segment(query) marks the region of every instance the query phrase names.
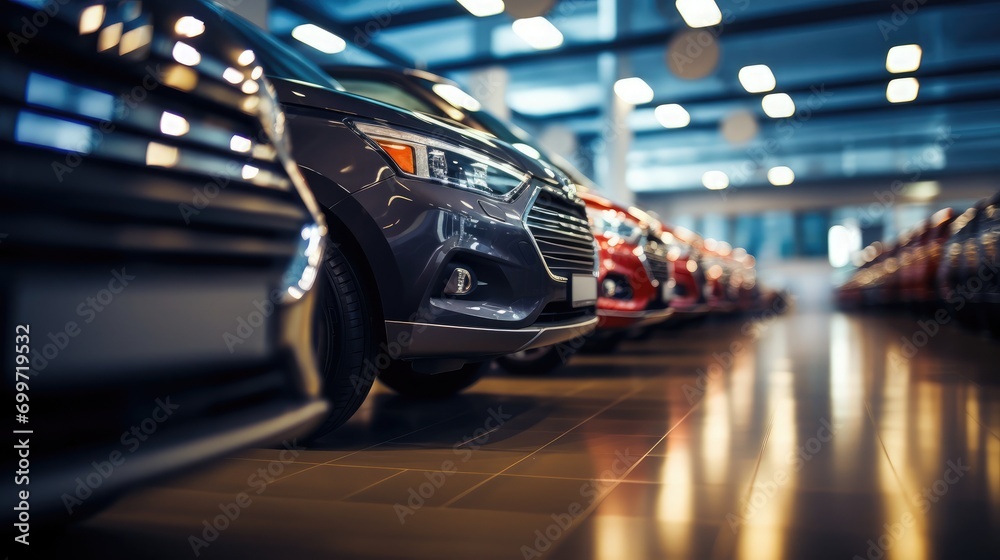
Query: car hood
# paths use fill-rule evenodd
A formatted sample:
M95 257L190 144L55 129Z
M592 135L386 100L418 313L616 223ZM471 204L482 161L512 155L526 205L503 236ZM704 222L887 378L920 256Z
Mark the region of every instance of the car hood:
M429 115L410 111L363 97L294 80L270 78L281 104L291 105L336 112L358 121L377 122L463 146L483 153L517 167L548 183L558 184L551 171L535 159L529 157L513 147L491 136L463 125Z

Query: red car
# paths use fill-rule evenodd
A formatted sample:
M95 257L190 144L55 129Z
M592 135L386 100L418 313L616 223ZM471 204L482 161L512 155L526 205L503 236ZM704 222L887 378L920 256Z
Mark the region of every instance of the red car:
M628 334L632 331L664 321L671 316L670 299L673 293L668 256L668 246L657 236L647 215L635 209L628 209L594 193L583 185L578 185L578 191L586 206L592 229L599 248L599 267L597 312L599 321L597 330L586 343L591 350L610 351ZM497 363L511 373L540 374L549 372L564 364L584 343L584 340L515 353L498 359Z
M864 249L860 255L859 266L847 280L837 288L835 295L836 302L839 307L847 309L864 307L870 303L870 295L873 283L879 272L883 249L882 242L875 242Z
M687 229L663 225L660 237L668 247L667 256L672 268L673 292L670 305L676 316L698 316L708 311L705 295L706 279L699 250L695 243L697 235Z
M589 192L580 194L585 203L600 250L600 270L598 282L598 336L615 338L623 331L654 324L665 320L673 312L668 308L674 288L671 284L667 247L658 236L653 222L643 212L624 208L601 196Z
M704 291L707 305L710 311L718 313L726 313L736 311L738 296L731 287L734 269L732 261L729 257L732 250L728 244L718 242L712 239L706 239L702 246L703 263L706 282Z
M943 256L937 273L939 297L960 322L976 330L991 328L996 334L1000 334L1000 321L997 317L1000 303L996 287L998 275L995 271L997 260L997 217L1000 204L1000 192L991 199L984 199L954 220L949 228L950 235L943 249Z
M955 286L961 284L968 255L975 255L975 250L964 245L976 227L970 227L985 205L981 203L960 216L950 208L943 209L899 236L898 240L887 245L877 242L864 249L860 256L858 267L847 281L837 289L836 300L842 307L887 306L900 305L912 310L927 312L935 311L942 301L949 302L954 298Z
M920 227L915 240L903 257L901 285L901 298L903 303L925 310L930 310L937 301L937 275L944 245L951 231L951 225L957 217L951 207L936 213L924 224Z

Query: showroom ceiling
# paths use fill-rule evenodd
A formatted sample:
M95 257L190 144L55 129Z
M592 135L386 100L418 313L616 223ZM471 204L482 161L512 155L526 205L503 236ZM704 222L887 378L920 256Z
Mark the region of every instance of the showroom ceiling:
M579 161L586 170L588 149L602 133L608 86L599 80L598 57L604 51L620 54L622 76L639 76L653 89L653 100L637 105L628 123L636 135L629 156L628 184L636 192L701 189L706 172L723 171L736 186L768 186L769 169L786 165L794 171L796 184L837 182L849 178L901 178L913 182L998 168L1000 113L1000 35L996 32L1000 3L981 0L875 0L715 0L724 17L722 25L695 30L686 24L673 0L506 2L506 13L477 18L455 0L271 0L270 30L321 64L387 64L420 67L451 77L470 88L474 70L500 65L510 73L506 100L517 122L540 134L552 126L568 127L579 136ZM545 16L564 37L559 47L537 50L513 31L511 12L529 17L543 5L551 5ZM290 31L309 21L344 38L347 49L330 56L294 40ZM919 68L893 75L886 66L890 47L920 45ZM740 69L766 64L776 82L773 90L751 94L740 82ZM619 23L608 30L610 18L598 17L601 4L618 5ZM667 129L656 116L657 106L674 104L684 109L662 109L661 117L686 126ZM898 52L903 70L914 63L912 50ZM771 107L765 112L764 95L787 93L795 107L790 109L784 96L767 100ZM890 104L887 95L903 101ZM903 79L888 89L891 79ZM684 0L695 5L707 0Z

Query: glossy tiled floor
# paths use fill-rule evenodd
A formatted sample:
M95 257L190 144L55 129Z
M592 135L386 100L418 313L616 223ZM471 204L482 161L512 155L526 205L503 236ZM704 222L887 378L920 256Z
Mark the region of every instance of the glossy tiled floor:
M411 402L379 389L352 422L315 448L287 451L260 449L243 452L196 473L137 492L63 536L66 549L81 557L170 558L209 558L555 558L559 559L726 558L960 559L1000 557L1000 352L996 342L947 327L934 337L914 336L921 327L913 318L795 313L774 320L745 318L661 332L646 340L626 343L615 356L583 355L558 374L544 378L515 378L496 373L462 396L436 403Z

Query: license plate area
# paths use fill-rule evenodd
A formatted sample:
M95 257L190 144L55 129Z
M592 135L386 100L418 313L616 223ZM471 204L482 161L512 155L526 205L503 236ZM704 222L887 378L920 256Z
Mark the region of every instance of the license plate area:
M576 274L571 276L570 288L572 304L574 308L588 306L596 304L597 298L597 279L591 275Z
M674 284L671 282L661 282L661 295L662 301L667 302L671 301L674 298L675 294Z

